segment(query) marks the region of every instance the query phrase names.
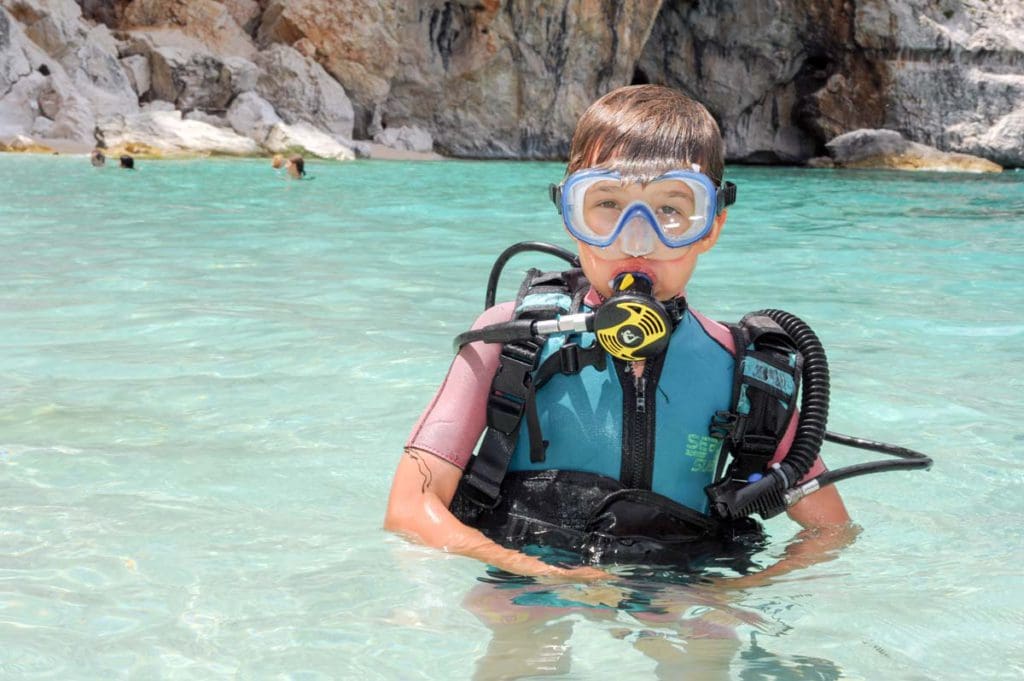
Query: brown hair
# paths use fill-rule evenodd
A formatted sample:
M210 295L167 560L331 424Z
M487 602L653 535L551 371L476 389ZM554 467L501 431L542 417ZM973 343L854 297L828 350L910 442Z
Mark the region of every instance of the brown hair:
M600 167L619 171L627 180L646 181L672 169L685 168L694 163L720 187L724 172L724 146L719 128L714 119L703 105L675 90L660 85L638 85L619 88L608 93L592 104L580 117L572 141L566 175L587 167Z

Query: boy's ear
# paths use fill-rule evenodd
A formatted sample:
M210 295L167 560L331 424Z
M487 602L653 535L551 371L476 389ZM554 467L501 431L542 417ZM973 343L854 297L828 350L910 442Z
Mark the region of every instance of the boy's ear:
M727 217L727 211L723 210L714 220L712 227L706 236L693 245L697 248L699 254L703 254L712 248L716 243Z

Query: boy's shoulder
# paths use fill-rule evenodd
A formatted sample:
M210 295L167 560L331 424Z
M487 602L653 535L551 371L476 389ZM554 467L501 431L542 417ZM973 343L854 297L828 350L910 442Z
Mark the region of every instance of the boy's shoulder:
M477 317L472 326L473 330L487 326L511 320L515 307L515 301L507 301L498 303L491 307L486 309Z
M736 351L735 341L729 327L722 323L711 319L691 307L686 309L694 319L700 326L704 333L716 343L731 354L735 355Z

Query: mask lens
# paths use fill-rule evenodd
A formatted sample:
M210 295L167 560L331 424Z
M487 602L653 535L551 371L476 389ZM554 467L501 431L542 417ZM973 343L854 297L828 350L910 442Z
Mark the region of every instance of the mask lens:
M652 231L656 230L661 241L671 247L680 247L693 242L706 230L713 211L713 202L709 193L710 185L694 177L678 177L675 172L643 185L622 182L618 177L603 175L587 177L566 186L567 214L570 230L580 238L594 245L607 246L621 236L624 228L633 224L639 217L631 207L641 203L647 207L642 216Z
M616 180L603 180L590 183L583 193L581 204L582 227L589 233L599 238L607 238L612 234L622 217L623 211L630 202L626 186Z
M694 180L678 179L663 179L651 183L645 190L645 199L657 220L664 239L671 244L683 245L702 232L705 226L710 205L707 188L702 184Z

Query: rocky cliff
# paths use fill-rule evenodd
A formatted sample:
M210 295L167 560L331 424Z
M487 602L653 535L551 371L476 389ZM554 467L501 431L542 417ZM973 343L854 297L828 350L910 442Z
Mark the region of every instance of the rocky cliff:
M345 158L371 140L406 149L480 158L563 158L575 120L590 101L613 87L634 82L659 82L677 87L706 103L721 124L731 161L796 164L826 153L826 143L841 134L863 128L886 129L945 151L975 154L1007 166L1024 166L1024 4L1017 0L715 0L477 0L0 0L0 139L22 134L38 141L65 139L92 145L97 135L105 142L185 145L201 128L205 145L227 154L302 148L318 155Z

